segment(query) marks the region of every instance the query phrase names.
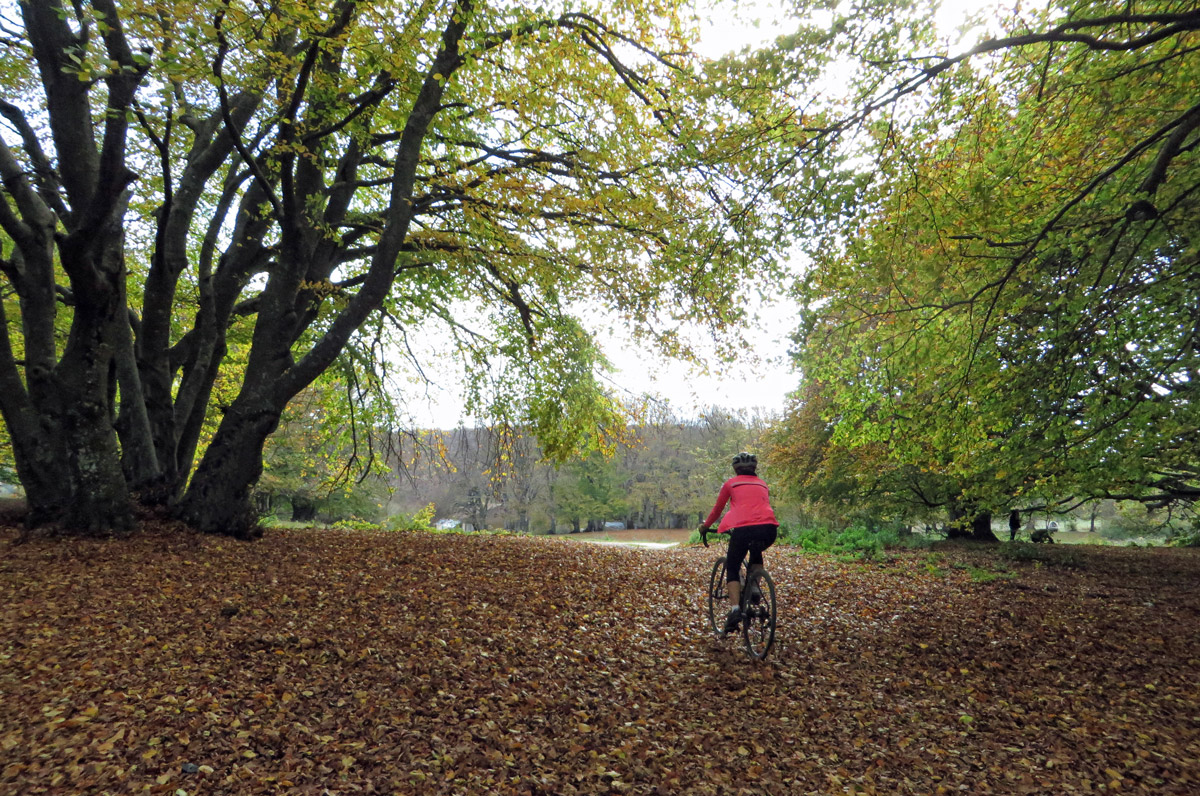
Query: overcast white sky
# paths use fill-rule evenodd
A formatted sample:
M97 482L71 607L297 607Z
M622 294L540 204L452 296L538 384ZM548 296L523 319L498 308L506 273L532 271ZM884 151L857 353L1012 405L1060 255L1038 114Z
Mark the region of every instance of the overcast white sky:
M715 406L738 410L780 413L790 392L799 387L799 376L790 365L788 336L799 326L799 307L781 297L778 301L758 307L762 325L745 331L751 345L735 365L704 375L682 363L669 360L622 337L611 335L599 337L603 350L619 371L608 378L611 386L628 398L650 393L668 401L678 415L694 416L700 409ZM756 26L736 21L728 15L714 13L701 26L700 52L711 57L770 41L785 31L766 21ZM418 424L447 428L473 421L462 416L462 392L454 378L432 370L428 373L436 380L410 407ZM945 32L956 31L967 14L995 4L995 0L943 0L937 19ZM777 17L775 0L759 0L760 18L767 21Z

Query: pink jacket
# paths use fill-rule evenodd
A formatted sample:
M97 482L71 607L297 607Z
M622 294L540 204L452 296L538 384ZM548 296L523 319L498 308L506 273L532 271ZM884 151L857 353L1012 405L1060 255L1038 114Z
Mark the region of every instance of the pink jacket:
M731 504L730 509L721 520L718 532L723 533L735 528L763 524L779 525L769 502L769 491L765 482L756 476L742 475L733 477L724 483L719 493L714 507L705 521L704 526L711 526L716 520L727 503Z

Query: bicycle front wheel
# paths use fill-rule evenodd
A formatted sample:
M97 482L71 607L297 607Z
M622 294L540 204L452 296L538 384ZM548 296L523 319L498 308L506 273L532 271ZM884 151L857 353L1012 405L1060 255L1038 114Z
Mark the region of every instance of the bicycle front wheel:
M728 598L726 586L726 557L721 556L714 564L710 577L707 594L708 611L712 633L719 635L723 633L725 617L728 611Z
M742 628L746 651L753 659L762 660L767 656L774 642L776 623L776 599L774 583L768 572L763 569L757 569L746 582L746 595L743 601L745 611Z

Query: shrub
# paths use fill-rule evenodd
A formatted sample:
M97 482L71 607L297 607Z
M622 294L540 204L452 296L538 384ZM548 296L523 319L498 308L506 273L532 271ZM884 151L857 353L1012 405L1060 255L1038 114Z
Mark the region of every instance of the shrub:
M800 547L807 551L818 552L831 552L833 547L833 541L837 533L826 527L797 527L784 524L780 528L779 542Z
M836 552L862 558L877 560L884 558L885 538L895 546L899 542L894 533L883 531L872 532L862 527L852 527L838 534L834 541L834 548Z
M780 534L780 542L800 547L805 551L876 560L886 559L885 550L926 546L929 542L923 538L901 533L897 526L887 526L874 530L860 525L841 530L818 527L801 528L783 525Z
M336 521L331 527L338 529L342 529L364 531L379 530L379 524L368 520L364 520L356 517L352 517Z
M1119 505L1117 517L1100 528L1100 533L1104 538L1114 540L1125 540L1133 538L1160 538L1171 535L1171 524L1168 518L1157 517L1140 504L1126 504Z
M929 542L923 538L901 533L897 527L887 526L875 530L859 525L844 529L838 529L822 526L800 526L785 522L780 525L777 543L801 548L806 552L826 554L873 560L884 560L888 549L928 546ZM701 540L698 531L693 531L688 540L689 545L699 544ZM716 534L710 534L710 539Z
M383 528L389 531L402 531L433 530L432 525L436 510L435 504L431 503L411 515L403 514L397 514L392 516L384 523Z
M1193 531L1175 536L1169 540L1168 545L1174 547L1200 547L1200 530L1193 530Z

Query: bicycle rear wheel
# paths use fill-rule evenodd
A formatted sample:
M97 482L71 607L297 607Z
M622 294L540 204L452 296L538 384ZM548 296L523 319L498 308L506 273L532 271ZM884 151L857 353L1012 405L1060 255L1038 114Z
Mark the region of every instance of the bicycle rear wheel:
M729 603L726 586L726 557L721 556L714 564L710 577L707 595L708 611L712 632L719 635L723 633L725 617L729 609Z
M776 600L774 583L768 572L764 569L758 568L745 582L746 595L743 600L744 614L742 629L746 651L753 659L762 660L767 656L774 642L776 623Z

